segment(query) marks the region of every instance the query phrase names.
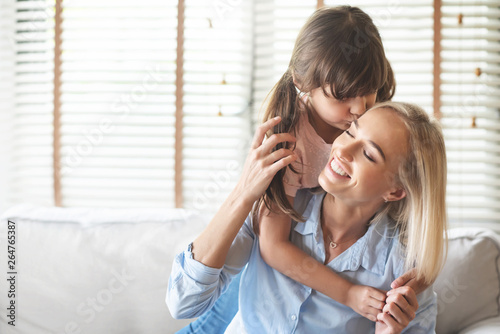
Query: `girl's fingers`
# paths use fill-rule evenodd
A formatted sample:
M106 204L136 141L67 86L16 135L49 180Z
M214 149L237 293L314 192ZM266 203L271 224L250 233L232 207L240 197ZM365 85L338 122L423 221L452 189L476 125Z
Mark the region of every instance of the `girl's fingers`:
M382 310L386 304L385 303L385 302L372 298L368 301L368 305L372 308L376 309L380 311L382 311Z
M281 121L281 117L277 116L265 122L258 127L254 135L254 137L252 143L252 149L256 149L261 146L262 143L264 139L266 133Z
M296 140L294 136L288 133L281 133L279 134L274 134L271 136L266 140L264 142L261 146L260 149L263 154L267 154L271 152L274 147L278 144L284 142L295 142Z
M377 320L377 315L379 312L375 313L368 313L364 315L364 317L371 321L376 322Z
M379 313L383 312L383 307L379 309L377 308L371 307L367 307L365 311L366 313L364 316L369 319L373 321L376 321L376 318Z
M379 301L384 302L386 299L386 293L388 292L374 288L371 290L370 297Z

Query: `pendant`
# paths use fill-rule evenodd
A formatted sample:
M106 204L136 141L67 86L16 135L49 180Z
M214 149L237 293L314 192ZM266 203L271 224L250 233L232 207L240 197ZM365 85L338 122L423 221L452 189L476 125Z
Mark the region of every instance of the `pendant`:
M329 244L332 249L336 248L337 247L337 243L336 243L332 241L331 240L330 244Z

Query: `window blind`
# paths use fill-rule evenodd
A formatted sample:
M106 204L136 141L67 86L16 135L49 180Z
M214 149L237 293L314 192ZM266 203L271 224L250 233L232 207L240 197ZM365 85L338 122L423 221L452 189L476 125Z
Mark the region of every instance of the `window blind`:
M54 1L44 0L30 0L28 1L8 1L7 7L11 6L15 7L15 13L14 40L15 61L14 70L14 113L12 120L12 124L10 148L12 152L10 166L12 172L8 186L8 194L10 203L31 202L46 205L54 204L53 185L52 132L53 90Z
M186 0L184 40L184 76L183 143L183 187L184 207L202 210L216 210L234 186L237 180L248 149L247 145L251 137L249 104L251 99L252 48L252 3L248 1L220 1Z
M177 1L151 0L136 1L130 0L109 0L104 2L95 0L64 0L63 5L61 72L61 169L63 206L121 207L125 206L144 207L173 207L174 197L175 71L177 22Z
M500 222L500 117L498 93L500 60L500 35L498 31L500 27L500 6L498 1L443 1L442 10L442 98L442 122L446 139L448 159L448 212L451 220L461 222Z
M264 110L264 101L268 94L287 69L296 39L300 30L305 23L307 19L314 11L317 5L317 1L308 0L304 1L295 0L291 1L277 0L271 1L259 0L255 0L254 36L255 44L254 56L253 89L253 118L256 125L260 123L259 112Z
M63 5L60 104L62 204L66 206L174 206L176 37L177 33L177 1L144 0L106 1L64 0ZM389 1L376 3L366 0L351 1L371 15L379 29L398 84L395 99L418 103L431 113L440 112L448 149L449 173L448 202L450 219L457 221L499 222L499 179L500 126L497 94L499 78L499 7L496 1L442 1L440 72L433 73L433 29L434 1L425 0L410 4ZM235 184L247 150L247 145L264 98L286 69L299 30L318 5L318 1L216 1L186 0L183 58L182 173L184 207L214 210ZM54 74L54 0L6 0L0 4L0 72L1 182L0 203L31 202L48 205L54 204L53 154ZM437 101L433 99L435 74L439 76ZM334 1L323 1L327 6L340 5ZM441 103L441 110L432 109Z
M15 18L16 8L14 3L1 2L0 5L0 143L12 143L13 120L15 86L15 25ZM5 145L0 145L0 189L6 189L10 186L12 173L11 163L12 153L12 147ZM0 191L0 211L5 210L10 204L10 200L8 197L8 193L4 191Z

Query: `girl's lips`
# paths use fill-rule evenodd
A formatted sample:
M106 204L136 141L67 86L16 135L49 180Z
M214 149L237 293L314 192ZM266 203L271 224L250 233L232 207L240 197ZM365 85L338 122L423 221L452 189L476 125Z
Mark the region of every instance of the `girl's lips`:
M349 174L347 173L345 169L334 156L330 161L327 166L328 171L336 178L341 179L349 179L351 178Z

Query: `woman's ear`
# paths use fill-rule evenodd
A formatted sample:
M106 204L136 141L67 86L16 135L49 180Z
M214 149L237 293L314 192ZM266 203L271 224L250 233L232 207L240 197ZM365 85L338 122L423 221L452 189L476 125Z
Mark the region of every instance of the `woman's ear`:
M384 200L387 202L393 201L397 201L402 199L406 197L406 192L404 189L400 188L397 189L392 191L384 197Z

